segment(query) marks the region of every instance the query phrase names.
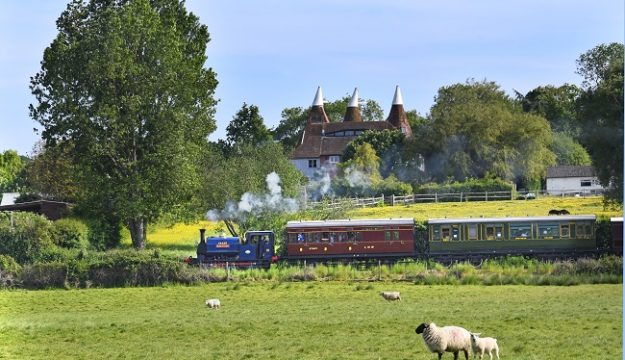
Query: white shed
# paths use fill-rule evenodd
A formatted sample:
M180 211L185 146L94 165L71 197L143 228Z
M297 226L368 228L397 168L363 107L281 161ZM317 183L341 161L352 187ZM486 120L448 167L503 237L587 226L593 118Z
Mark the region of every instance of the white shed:
M595 194L602 193L604 189L601 185L592 166L558 166L547 169L546 190L550 195L575 194Z

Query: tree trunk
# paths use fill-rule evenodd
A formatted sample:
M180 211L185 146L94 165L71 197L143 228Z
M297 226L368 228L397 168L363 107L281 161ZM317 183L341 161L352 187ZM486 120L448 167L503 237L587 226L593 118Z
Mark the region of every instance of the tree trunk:
M141 217L137 217L129 220L128 223L128 228L131 236L133 247L137 250L143 250L145 247L145 241L147 226L145 219Z

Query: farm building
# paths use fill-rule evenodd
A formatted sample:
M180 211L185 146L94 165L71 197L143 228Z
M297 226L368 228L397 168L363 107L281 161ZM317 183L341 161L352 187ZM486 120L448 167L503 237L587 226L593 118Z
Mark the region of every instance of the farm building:
M582 194L591 194L602 193L604 188L601 185L592 166L558 166L547 169L546 187L546 191L551 195Z
M397 85L395 92L391 109L388 118L384 121L362 121L358 103L359 97L358 90L355 89L347 108L344 118L342 122L330 122L323 108L323 97L321 87L318 88L299 144L289 156L291 161L301 173L310 178L314 177L317 172L326 172L332 176L336 173L336 164L341 162L342 154L349 142L366 131L381 131L387 129L398 129L407 136L411 136L412 132L403 105L403 101L399 87Z

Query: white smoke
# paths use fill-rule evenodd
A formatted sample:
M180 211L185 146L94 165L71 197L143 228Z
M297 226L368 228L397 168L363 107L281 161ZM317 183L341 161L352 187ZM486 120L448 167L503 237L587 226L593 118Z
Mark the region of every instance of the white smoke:
M365 189L371 187L372 183L370 177L365 173L359 170L352 166L350 166L344 171L345 177L351 188L361 188Z
M226 204L223 210L211 209L206 213L205 218L211 221L217 221L225 219L235 219L244 221L247 217L262 213L267 211L272 212L293 214L298 211L299 205L296 199L282 197L281 179L277 173L273 172L266 176L266 182L268 193L258 195L248 192L244 193L238 202L230 200Z

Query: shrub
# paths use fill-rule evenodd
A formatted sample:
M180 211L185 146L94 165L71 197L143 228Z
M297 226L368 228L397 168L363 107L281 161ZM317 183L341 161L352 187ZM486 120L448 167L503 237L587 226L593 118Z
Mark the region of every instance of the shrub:
M469 179L464 182L459 182L455 181L442 184L430 183L417 185L415 189L417 193L433 194L434 193L449 193L472 192L499 191L513 191L513 184L501 179Z
M52 239L55 244L61 247L70 249L75 248L85 248L88 243L88 227L82 222L75 219L61 219L54 222L52 228Z
M67 265L59 262L54 262L52 263L38 263L24 266L20 274L20 279L24 287L37 289L50 288L61 288L66 286L67 270Z
M53 245L50 234L51 222L44 217L36 214L24 212L13 212L10 217L4 216L0 218L0 253L8 255L14 258L18 263L22 264L32 262L39 252Z
M393 175L375 184L375 196L379 196L381 195L388 196L395 195L402 196L407 195L412 193L412 187L410 184L401 182Z
M13 273L17 273L21 268L21 267L12 257L8 255L0 254L0 270L4 272Z

